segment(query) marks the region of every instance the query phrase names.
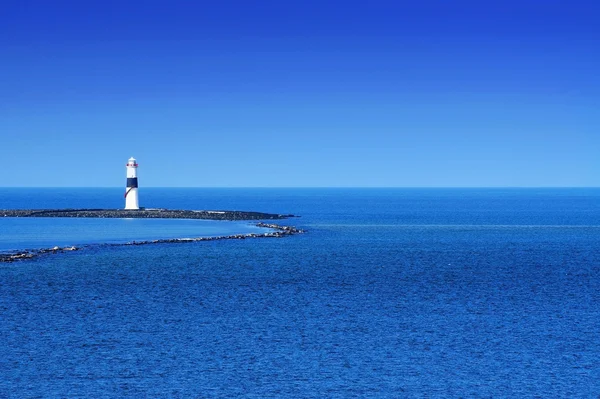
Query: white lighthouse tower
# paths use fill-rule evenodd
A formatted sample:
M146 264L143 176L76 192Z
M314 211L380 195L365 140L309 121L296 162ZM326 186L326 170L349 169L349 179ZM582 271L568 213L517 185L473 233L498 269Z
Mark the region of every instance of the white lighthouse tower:
M138 190L138 186L137 171L138 165L135 158L131 157L126 165L127 169L127 186L125 196L125 209L130 210L135 210L139 209Z

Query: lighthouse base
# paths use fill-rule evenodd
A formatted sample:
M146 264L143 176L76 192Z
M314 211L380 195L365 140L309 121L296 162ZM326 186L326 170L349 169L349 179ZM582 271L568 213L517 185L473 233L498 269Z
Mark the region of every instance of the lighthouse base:
M125 197L126 201L125 208L127 210L139 210L138 189L134 187L135 188L130 188L126 193Z

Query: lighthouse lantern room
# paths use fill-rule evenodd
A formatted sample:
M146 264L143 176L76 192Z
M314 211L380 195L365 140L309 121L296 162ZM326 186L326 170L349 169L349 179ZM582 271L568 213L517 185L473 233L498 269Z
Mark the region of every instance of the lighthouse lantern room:
M137 171L138 165L135 158L131 157L126 165L127 171L127 183L125 195L125 209L131 210L135 210L139 209L138 190L138 186Z

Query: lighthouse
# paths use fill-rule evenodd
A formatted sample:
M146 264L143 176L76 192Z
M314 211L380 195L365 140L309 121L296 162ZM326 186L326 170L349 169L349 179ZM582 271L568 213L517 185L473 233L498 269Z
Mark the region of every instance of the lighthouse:
M135 210L139 209L138 190L138 186L137 171L138 165L135 158L131 157L126 165L127 171L127 183L125 195L125 209L130 210Z

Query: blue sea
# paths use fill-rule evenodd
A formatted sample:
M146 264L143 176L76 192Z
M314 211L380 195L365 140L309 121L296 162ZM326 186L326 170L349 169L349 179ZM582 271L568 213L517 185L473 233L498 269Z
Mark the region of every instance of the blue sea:
M252 223L163 220L0 219L0 250L95 243L81 251L43 256L30 261L0 264L0 398L537 398L598 398L600 394L600 189L139 189L142 206L182 209L246 210L300 215L282 222L309 230L307 234L277 239L230 240L141 246L103 246L98 244L143 239L217 235L252 231ZM122 189L44 189L0 189L0 208L121 208Z

